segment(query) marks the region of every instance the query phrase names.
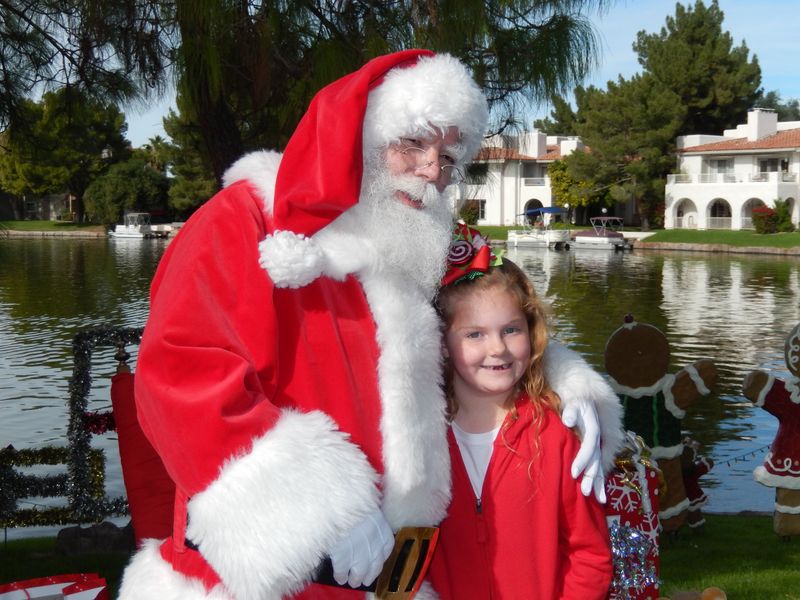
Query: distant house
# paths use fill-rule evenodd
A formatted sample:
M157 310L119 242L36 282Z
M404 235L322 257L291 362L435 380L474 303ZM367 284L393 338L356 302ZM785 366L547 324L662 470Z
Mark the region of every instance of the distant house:
M525 211L531 208L553 205L552 189L547 170L551 163L577 150L583 149L583 144L577 136L550 136L535 130L518 136L493 136L485 140L476 158L470 166L466 183L460 186L457 192L457 202L470 200L476 203L478 208L478 225L514 225L523 223Z
M668 175L665 193L665 229L752 229L752 209L760 205L773 206L776 199L785 200L791 207L792 222L797 225L800 218L798 211L800 160L800 121L778 122L776 113L768 109L753 109L748 113L747 122L720 135L696 135L682 136L677 139L678 174Z
M0 220L58 220L72 218L70 196L65 193L40 196L28 196L20 198L9 194L0 192Z

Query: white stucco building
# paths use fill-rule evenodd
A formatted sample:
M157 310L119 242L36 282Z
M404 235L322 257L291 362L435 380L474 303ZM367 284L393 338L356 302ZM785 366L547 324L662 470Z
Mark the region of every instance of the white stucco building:
M796 226L800 218L798 211L798 199L800 195L800 121L778 122L776 113L768 109L753 109L748 114L747 123L739 125L736 129L725 130L722 135L692 135L678 137L678 174L668 175L665 193L665 228L718 229L752 229L752 209L760 205L773 206L776 199L787 201L791 207L792 221Z
M478 172L457 190L458 201L471 200L478 202L479 212L478 225L508 225L523 224L523 212L532 207L553 206L552 191L547 171L549 164L576 150L584 148L580 138L573 136L550 136L535 130L516 136L491 136L485 142L469 170Z

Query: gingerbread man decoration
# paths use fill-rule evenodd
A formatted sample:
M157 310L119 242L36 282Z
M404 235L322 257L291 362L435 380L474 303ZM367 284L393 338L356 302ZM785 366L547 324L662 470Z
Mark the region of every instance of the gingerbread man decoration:
M754 479L762 484L776 489L776 498L773 522L775 533L784 537L800 535L800 324L797 324L787 336L784 349L786 364L792 376L784 381L762 370L752 371L745 376L743 383L743 394L752 402L776 417L779 421L778 430L763 464L754 470Z
M680 458L683 451L682 421L686 410L702 396L708 395L716 380L716 367L711 359L702 359L684 367L675 374L669 374L670 350L666 336L654 326L636 322L632 315L626 315L622 326L612 333L605 348L605 365L611 384L623 402L625 430L633 431L644 439L664 476L666 490L659 503L659 518L663 532L676 532L686 522L690 501L687 496L683 480Z
M681 463L684 486L690 503L688 509L687 521L690 528L694 531L701 532L705 524L705 519L702 513L702 507L707 504L708 498L699 481L701 477L705 475L714 467L713 459L699 455L699 442L686 437L683 442L684 447L681 457Z

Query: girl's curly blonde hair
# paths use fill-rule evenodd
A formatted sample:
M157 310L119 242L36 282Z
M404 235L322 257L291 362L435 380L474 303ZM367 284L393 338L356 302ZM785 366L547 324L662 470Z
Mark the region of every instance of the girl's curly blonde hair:
M559 410L559 400L546 381L543 363L543 355L548 342L548 311L536 293L531 282L522 270L510 260L503 258L501 265L490 267L486 274L470 279L464 279L441 288L436 299L436 308L446 330L453 321L457 302L472 293L497 288L510 292L517 298L520 307L525 316L529 328L531 356L522 378L517 382L516 391L509 399L507 408L512 409L516 400L523 391L527 394L534 406L534 420L540 421L542 413L542 407L546 405L557 411ZM448 403L448 412L451 420L457 410L453 393L453 368L450 361L446 361L444 370L445 380L445 391Z

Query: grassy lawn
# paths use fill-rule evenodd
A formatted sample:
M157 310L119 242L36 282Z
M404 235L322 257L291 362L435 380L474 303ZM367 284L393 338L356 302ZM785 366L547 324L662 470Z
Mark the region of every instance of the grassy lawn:
M771 516L708 515L705 533L696 534L684 528L676 538L661 537L661 560L662 596L669 597L681 592L698 591L714 586L725 591L729 600L800 600L800 537L785 542L773 533ZM111 600L116 597L121 572L128 559L126 554L90 555L70 557L56 555L54 538L39 538L0 543L0 583L62 573L98 572L108 581Z
M788 248L800 246L800 232L768 234L760 234L750 231L708 230L702 231L685 230L660 230L646 238L646 242L664 242L702 244L725 244L733 246L740 246Z
M695 534L684 527L675 539L661 537L661 561L662 595L668 597L682 591L700 591L711 586L721 588L730 600L800 600L800 538L796 537L787 542L775 535L772 526L772 516L737 516L706 515L707 522L704 534Z
M77 230L104 231L105 229L102 225L81 223L75 223L63 221L27 220L21 221L0 221L0 228L4 228L17 231L70 231Z

